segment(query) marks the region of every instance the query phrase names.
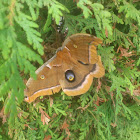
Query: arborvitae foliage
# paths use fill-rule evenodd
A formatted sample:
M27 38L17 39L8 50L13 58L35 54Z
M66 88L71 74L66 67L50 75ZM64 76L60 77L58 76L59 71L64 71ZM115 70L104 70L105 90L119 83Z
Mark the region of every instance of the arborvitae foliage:
M119 140L138 140L140 137L140 107L140 45L140 13L139 9L140 5L137 0L107 0L105 1L95 0L14 0L0 0L0 140L12 139L17 140L46 140L50 139L55 140L66 140L70 139L75 140ZM68 97L62 92L36 100L37 101L31 104L23 102L25 88L24 81L30 77L36 77L34 71L54 54L56 49L60 47L66 36L80 32L93 34L103 40L103 46L98 46L98 52L101 56L106 72L105 76L100 79L94 79L93 85L87 93L76 97Z

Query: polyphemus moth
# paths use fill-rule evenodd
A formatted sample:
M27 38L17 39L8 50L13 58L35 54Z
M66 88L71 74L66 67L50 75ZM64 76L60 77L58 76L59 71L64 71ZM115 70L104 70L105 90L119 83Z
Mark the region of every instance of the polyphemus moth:
M37 78L35 81L33 78L29 78L29 79L26 84L27 87L24 92L26 97L25 101L29 102L33 102L37 97L47 95L51 95L58 92L62 89L67 96L74 96L83 94L88 91L92 83L94 77L98 78L103 76L105 72L104 68L101 61L101 57L97 55L96 47L103 42L102 41L102 40L96 37L89 34L88 34L78 33L80 34L76 34L72 35L65 40L61 48L58 49L56 53L50 60L45 63L39 68L36 70Z

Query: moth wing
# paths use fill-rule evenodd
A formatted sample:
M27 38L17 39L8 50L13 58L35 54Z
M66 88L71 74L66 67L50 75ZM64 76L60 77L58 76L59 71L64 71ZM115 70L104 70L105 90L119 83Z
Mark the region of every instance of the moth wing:
M62 73L57 73L61 71L62 67L60 66L58 66L54 67L50 65L51 62L57 58L53 57L53 59L50 59L52 60L45 63L39 68L36 70L37 78L36 80L32 78L29 78L29 79L26 84L26 88L27 87L24 92L24 93L27 98L25 98L25 101L29 102L33 102L37 97L47 95L51 95L55 93L60 91L61 89L61 87L59 81L58 76L62 75Z
M89 73L93 71L94 71L95 67L95 65L93 64L88 65L84 65L79 63L80 64L78 64L71 69L71 70L74 74L74 80L71 82L70 82L66 79L66 75L62 75L64 76L60 77L60 81L59 81L63 91L65 91L63 92L69 96L74 96L78 95L83 94L88 91L91 85L93 80L93 76Z
M78 33L80 34L75 34L69 37L64 41L63 46L64 47L66 47L70 50L71 56L79 61L83 62L85 64L95 64L98 60L98 58L96 48L98 45L102 43L102 40L96 37L89 34L88 34Z
M75 65L72 66L74 67L67 69L70 70L74 73L74 80L70 81L68 81L67 77L66 79L66 75L63 75L61 77L59 76L60 81L59 81L63 91L65 91L63 92L69 96L74 96L83 94L88 91L93 81L94 76L95 77L98 78L103 76L105 72L104 68L102 64L100 56L98 56L98 62L94 64L84 64L80 62L76 62L78 63ZM66 70L65 69L63 73L65 73L66 74Z

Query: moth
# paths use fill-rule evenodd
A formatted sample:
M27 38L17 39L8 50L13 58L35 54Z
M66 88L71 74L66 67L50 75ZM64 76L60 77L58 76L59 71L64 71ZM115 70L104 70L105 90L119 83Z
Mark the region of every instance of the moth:
M29 78L29 79L26 84L26 88L24 92L25 96L26 96L25 101L29 102L33 102L37 97L47 95L52 95L58 92L62 89L65 94L69 96L73 96L80 95L86 93L89 89L93 81L93 77L98 78L102 77L105 73L105 71L101 61L101 58L97 53L96 47L103 42L102 41L102 40L92 35L88 34L79 33L77 34L72 35L66 39L62 45L57 51L55 55L48 61L41 66L41 67L36 70L37 78L35 81L33 78Z

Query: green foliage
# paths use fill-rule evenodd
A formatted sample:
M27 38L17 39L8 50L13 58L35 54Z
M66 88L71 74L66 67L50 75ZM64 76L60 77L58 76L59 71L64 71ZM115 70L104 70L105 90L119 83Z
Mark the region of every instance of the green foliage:
M42 39L38 37L39 32L33 29L38 25L32 21L31 23L29 21L26 17L30 18L30 16L23 14L20 11L17 16L16 13L16 6L20 5L14 1L9 2L11 3L6 3L0 9L2 15L6 15L3 19L3 23L5 20L5 23L1 29L0 32L0 54L1 59L0 66L0 97L4 96L8 97L6 102L5 103L5 113L11 112L10 114L9 123L11 124L13 121L17 113L16 104L16 99L20 104L23 100L24 96L24 91L25 85L24 87L23 79L21 76L21 72L29 73L34 77L35 77L35 73L34 72L36 68L32 65L30 61L34 62L36 61L42 65L42 61L39 55L34 52L29 48L26 46L28 45L26 40L25 40L21 42L18 41L18 34L16 34L16 28L20 28L18 26L24 27L25 33L28 29L29 32L27 34L27 39L29 44L35 44L34 49L38 48L38 51L43 53L43 48L40 43ZM7 17L6 13L9 13ZM23 15L23 18L21 18L21 15ZM28 26L24 26L24 24L26 25ZM9 93L9 97L7 96ZM2 4L4 3L3 1Z
M104 47L99 47L99 53L102 57L102 59L104 63L104 67L107 69L108 69L109 72L114 71L116 69L114 65L114 60L113 62L114 55L113 50L114 52L113 48L115 47L112 46L107 47L105 48L106 47L102 48ZM106 55L107 54L109 55Z
M138 26L140 26L140 11L138 11L135 7L135 5L132 5L132 4L125 1L124 0L124 4L122 7L121 5L118 12L120 13L123 12L125 13L125 16L127 20L126 21L126 25L128 21L129 22L131 22L129 21L134 20L138 23Z
M99 140L122 140L126 139L131 140L138 140L140 136L140 107L139 109L140 101L140 13L139 9L140 5L137 1L128 1L124 0L114 1L109 0L105 1L81 0L77 1L61 0L6 0L1 0L0 3L0 139L12 139L17 140L22 139L41 140L45 139L60 140L67 139L78 140L92 140L96 139ZM46 57L50 57L57 48L60 47L65 37L75 33L81 33L79 32L85 33L86 32L95 35L103 40L102 46L98 46L98 53L101 57L104 66L106 70L105 76L101 80L94 79L93 84L87 93L79 96L73 97L66 96L64 93L58 93L52 96L48 96L38 99L35 103L28 104L23 101L24 97L24 90L25 86L23 81L31 76L35 78L35 70L43 63L42 59L46 62ZM40 54L43 55L44 51L48 53L41 58Z
M40 7L47 6L48 8L48 14L52 15L52 18L54 18L56 22L56 24L59 24L59 22L61 18L61 16L63 16L62 10L63 11L64 11L68 13L69 13L69 10L62 4L55 0L39 0L38 3L38 4Z

